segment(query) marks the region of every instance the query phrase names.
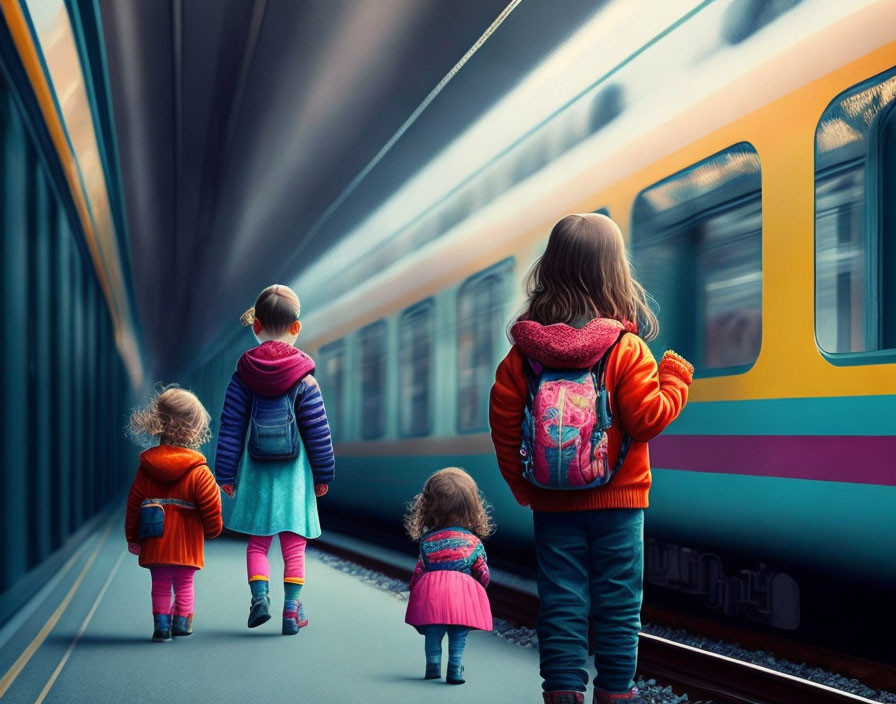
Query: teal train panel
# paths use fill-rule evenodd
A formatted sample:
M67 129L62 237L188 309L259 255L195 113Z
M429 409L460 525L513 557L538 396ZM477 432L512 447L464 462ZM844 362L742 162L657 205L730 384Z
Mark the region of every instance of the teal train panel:
M896 584L896 553L881 546L896 545L896 487L673 470L655 469L647 518L647 533L709 549L730 549L749 553L773 565L775 560L812 567L829 567L832 571L861 576L872 576ZM398 522L410 500L419 492L428 476L441 467L459 465L471 473L494 508L500 536L513 540L531 540L531 511L517 505L499 472L493 455L468 456L378 457L337 457L337 475L331 491L341 508Z

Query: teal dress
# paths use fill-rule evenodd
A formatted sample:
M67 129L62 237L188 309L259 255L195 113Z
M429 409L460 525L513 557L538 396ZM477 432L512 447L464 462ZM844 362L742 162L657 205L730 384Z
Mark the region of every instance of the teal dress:
M289 460L256 460L251 458L244 447L236 478L235 493L230 514L225 524L228 529L245 534L260 536L270 536L285 531L295 533L308 539L315 539L321 535L321 531L314 488L314 477L303 443L297 458Z

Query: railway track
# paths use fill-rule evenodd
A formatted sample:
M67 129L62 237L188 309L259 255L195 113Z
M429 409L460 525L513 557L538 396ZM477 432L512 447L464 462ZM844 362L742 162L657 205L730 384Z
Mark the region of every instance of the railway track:
M638 674L645 679L654 679L672 687L679 695L686 692L691 700L710 701L717 704L876 704L873 700L764 667L707 651L646 633L640 633ZM534 627L538 608L538 598L533 594L510 585L493 581L488 590L494 615L518 625ZM412 572L410 567L361 550L355 545L323 538L315 541L315 545L326 552L364 567L398 579L409 580Z

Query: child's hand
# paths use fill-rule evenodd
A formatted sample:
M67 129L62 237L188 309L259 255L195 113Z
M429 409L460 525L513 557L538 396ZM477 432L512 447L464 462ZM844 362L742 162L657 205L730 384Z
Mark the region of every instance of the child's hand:
M229 498L233 498L235 494L235 490L234 485L229 484L221 485L221 489Z
M140 547L139 543L128 543L128 551L132 554L139 556L140 552Z
M321 497L328 492L328 484L316 484L314 489L316 497Z

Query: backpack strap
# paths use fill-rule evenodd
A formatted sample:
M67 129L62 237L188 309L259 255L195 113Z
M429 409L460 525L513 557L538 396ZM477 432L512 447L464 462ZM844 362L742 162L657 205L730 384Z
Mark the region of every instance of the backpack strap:
M534 402L534 399L538 389L541 374L544 368L541 364L529 358L524 357L523 362L523 371L527 386L527 405L531 408Z
M286 393L290 401L291 407L295 414L295 407L299 393L305 386L305 382L304 377L293 387Z
M613 423L613 416L610 406L610 394L606 387L605 380L605 374L609 356L627 331L623 329L618 337L592 369L592 373L597 393L597 404L596 413L599 426L602 431L608 430ZM611 477L622 465L633 440L621 423L622 439L616 463L610 472Z

